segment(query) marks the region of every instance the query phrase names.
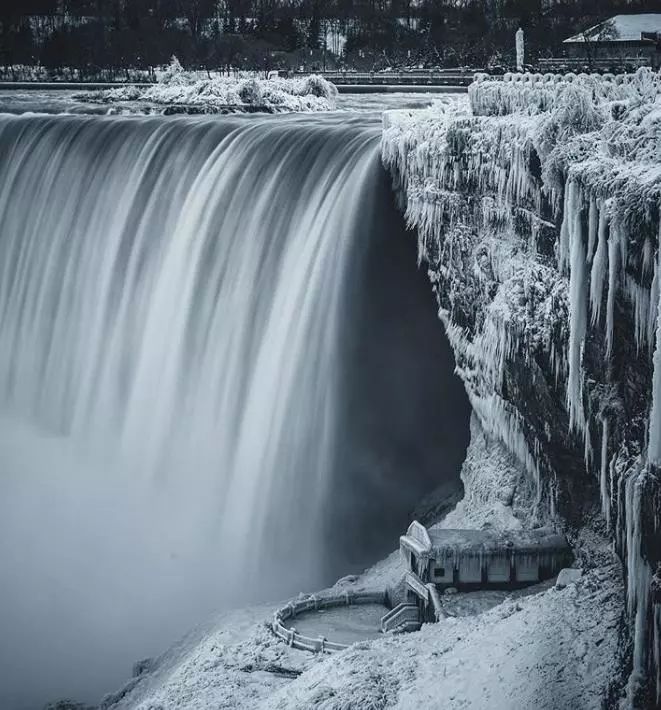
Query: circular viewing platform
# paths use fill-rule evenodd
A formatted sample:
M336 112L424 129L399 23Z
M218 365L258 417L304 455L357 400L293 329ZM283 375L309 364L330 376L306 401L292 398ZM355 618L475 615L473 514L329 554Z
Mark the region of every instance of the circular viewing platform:
M293 601L275 613L272 625L273 632L290 646L298 649L316 652L330 652L343 650L354 643L379 637L382 633L381 628L381 621L388 610L386 592L351 592L347 592L330 596L310 596Z

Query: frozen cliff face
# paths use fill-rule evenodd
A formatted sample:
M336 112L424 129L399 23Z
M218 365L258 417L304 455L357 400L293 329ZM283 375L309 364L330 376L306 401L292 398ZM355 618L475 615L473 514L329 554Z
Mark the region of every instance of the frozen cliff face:
M659 579L654 576L661 557L661 352L659 216L661 201L661 77L643 69L627 77L526 76L493 81L478 76L469 93L470 105L454 112L440 105L419 112L390 112L385 118L381 153L400 190L409 226L417 230L420 260L426 263L444 325L456 353L457 365L482 430L501 443L517 459L532 489L528 514L531 523L561 518L575 536L588 525L611 536L626 570L628 607L634 646L627 700L631 706L661 705Z

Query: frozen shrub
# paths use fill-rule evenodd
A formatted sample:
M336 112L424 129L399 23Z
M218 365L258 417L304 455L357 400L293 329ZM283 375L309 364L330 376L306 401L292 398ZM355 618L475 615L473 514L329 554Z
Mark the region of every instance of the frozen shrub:
M616 101L611 104L610 108L611 118L616 121L622 120L624 117L628 108L628 102L624 101Z
M649 67L641 67L634 76L631 83L634 87L640 96L641 101L650 103L655 101L659 91L659 75L654 73Z
M602 111L594 102L588 86L571 85L562 93L553 116L555 121L562 130L573 133L585 133L601 128L604 122L604 116Z
M332 84L319 75L311 75L304 80L302 94L305 95L312 95L321 98L325 98L334 101L337 95L337 88Z
M260 85L256 79L249 79L241 84L238 91L241 101L246 104L255 106L263 104L263 93Z
M184 71L177 57L173 55L167 68L163 71L158 73L157 77L158 83L171 86L182 86L191 83L192 79L191 75Z
M545 165L543 172L543 180L547 187L553 186L558 190L563 181L568 161L579 159L579 155L592 149L590 141L582 145L577 141L572 142L571 156L567 150L570 140L576 136L597 131L605 125L605 112L603 104L595 104L589 85L573 83L566 86L560 94L555 107L539 125L535 139L535 146L540 157Z

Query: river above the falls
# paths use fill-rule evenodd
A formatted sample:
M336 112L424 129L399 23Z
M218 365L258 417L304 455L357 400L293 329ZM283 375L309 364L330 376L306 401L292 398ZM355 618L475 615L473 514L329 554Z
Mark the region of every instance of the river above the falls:
M92 103L76 97L84 91L84 86L81 90L59 89L9 90L0 88L0 112L17 113L33 112L38 113L83 113L105 115L111 108L106 104ZM435 101L449 102L466 101L466 96L436 92L417 93L403 91L399 92L339 94L337 98L337 111L381 114L384 110L399 109L414 109L425 108ZM149 106L129 102L121 106L113 106L111 111L139 114L149 111L158 114L163 113L164 107L156 105Z

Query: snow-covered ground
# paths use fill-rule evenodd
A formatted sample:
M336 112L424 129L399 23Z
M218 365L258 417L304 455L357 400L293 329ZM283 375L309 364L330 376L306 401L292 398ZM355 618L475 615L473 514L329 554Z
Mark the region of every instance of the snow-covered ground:
M508 598L482 613L454 618L423 626L420 632L358 643L338 654L324 657L290 649L266 628L267 609L228 613L218 618L215 627L187 639L164 655L153 670L132 681L125 694L107 698L103 708L199 710L203 708L247 710L255 708L349 710L386 708L491 709L538 708L548 710L601 708L611 682L618 677L618 632L621 615L622 586L616 566L591 570L580 581L561 590L551 587L522 598Z
M230 110L238 111L299 112L327 111L335 108L337 93L335 86L320 76L313 75L300 79L261 79L253 76L200 78L199 74L185 71L174 57L172 62L167 70L159 74L157 83L148 87L137 85L80 93L78 97L80 101L120 105L130 103L163 106L204 113L214 113Z
M289 648L274 636L267 624L277 604L224 613L190 635L153 662L144 664L144 671L119 692L104 699L103 710L244 710L262 708L273 710L364 710L418 708L434 710L600 709L613 681L619 679L619 628L623 605L623 587L618 565L610 558L606 563L586 571L580 579L561 590L548 583L515 592L480 592L442 596L449 618L437 624L424 625L421 632L362 641L335 655L317 655ZM472 441L463 475L468 494L465 501L440 525L518 525L513 513L519 496L513 459L485 437L474 420ZM404 571L398 553L394 553L359 577L340 580L333 590L382 588L396 585ZM478 462L486 477L481 482L476 474ZM509 485L507 496L500 491Z
M357 644L337 657L316 665L286 688L278 689L262 707L281 710L311 708L334 710L342 708L420 708L456 710L460 708L503 710L522 708L557 710L564 708L600 709L608 685L616 674L617 631L620 612L621 588L613 567L592 572L581 582L560 591L552 589L524 599L507 601L482 614L446 620L438 624L425 625L419 633L391 637L372 643Z

